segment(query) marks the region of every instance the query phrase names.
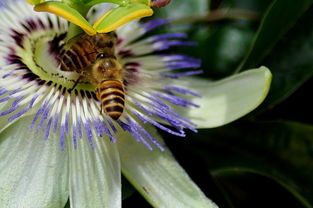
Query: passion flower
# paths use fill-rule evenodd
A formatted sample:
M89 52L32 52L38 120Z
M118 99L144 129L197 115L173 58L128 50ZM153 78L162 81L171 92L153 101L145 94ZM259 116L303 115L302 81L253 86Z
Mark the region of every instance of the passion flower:
M185 128L195 132L197 128L206 128L219 126L230 122L248 113L262 102L268 91L271 75L265 67L244 72L217 82L212 82L190 76L201 73L199 60L180 54L168 54L163 52L173 46L191 46L195 44L186 40L186 35L180 33L156 35L144 38L141 36L169 21L156 19L146 23L134 21L117 29L116 55L125 73L125 109L121 117L116 121L100 111L101 105L95 95L95 86L85 81L80 82L72 91L73 85L79 77L79 73L60 70L58 59L62 51L68 28L67 21L53 15L44 13L35 13L30 6L22 1L11 1L1 6L0 21L0 168L0 200L3 207L63 207L69 198L72 207L121 207L121 171L154 207L216 207L189 178L175 160L157 132L156 128L177 136L185 137ZM91 15L97 15L97 11Z

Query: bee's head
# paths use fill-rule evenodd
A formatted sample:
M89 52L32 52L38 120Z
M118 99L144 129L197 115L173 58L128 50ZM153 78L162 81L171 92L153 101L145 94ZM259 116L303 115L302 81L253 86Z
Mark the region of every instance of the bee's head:
M118 79L121 75L121 67L117 60L115 56L110 56L104 53L99 53L96 58L96 60L94 64L93 69L94 76L97 76L97 78L106 79Z

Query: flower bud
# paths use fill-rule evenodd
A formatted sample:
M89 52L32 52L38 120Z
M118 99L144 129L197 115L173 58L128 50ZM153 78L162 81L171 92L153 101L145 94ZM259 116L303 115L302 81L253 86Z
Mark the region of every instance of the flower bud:
M169 4L171 0L152 0L151 2L151 6L154 7L159 8L164 7Z

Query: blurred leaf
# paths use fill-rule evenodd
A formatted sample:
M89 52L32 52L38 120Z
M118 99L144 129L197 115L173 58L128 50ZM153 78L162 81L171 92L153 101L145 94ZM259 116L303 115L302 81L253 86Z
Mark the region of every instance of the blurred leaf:
M198 43L197 47L191 49L189 48L184 51L183 52L199 58L203 61L203 67L207 76L215 79L224 77L231 74L239 64L241 60L245 55L250 44L255 31L254 22L251 22L248 16L246 20L212 21L209 26L204 24L208 23L205 18L199 21L198 17L203 17L209 11L210 3L213 5L217 3L214 1L210 1L198 0L191 3L188 1L172 1L171 4L164 8L157 10L155 16L153 17L179 19L183 24L179 24L175 21L167 28L167 32L179 31L189 33L189 39ZM220 7L220 9L238 9L243 12L245 11L249 12L253 11L262 12L272 0L259 0L255 1L237 0L233 0L229 1L224 1Z
M159 18L173 19L178 18L189 16L192 16L202 14L206 14L208 10L209 6L209 1L207 0L200 0L192 1L192 3L189 1L182 1L173 0L170 4L163 8L159 9L155 9L155 13L154 17Z
M44 1L41 0L27 0L27 2L33 5L39 4L40 3Z
M248 53L243 61L239 66L238 71L249 67L255 67L264 57L270 53L271 49L280 38L293 26L296 21L308 8L313 2L312 0L300 0L296 2L293 0L276 0L272 4L267 11L264 16L261 24Z
M307 207L312 207L313 203L313 177L313 126L291 122L237 122L237 123L220 128L202 131L194 136L193 144L189 144L189 149L183 149L185 155L196 154L200 158L204 158L210 170L214 173L225 170L231 170L235 171L239 169L257 173L272 178L284 187L290 192Z
M187 22L189 23L184 22L180 22L181 19L184 19L189 17L192 18L196 16L200 16L205 15L208 13L209 7L209 1L211 0L202 0L192 1L192 3L189 1L178 1L172 0L167 6L159 9L154 9L155 14L154 12L153 18L169 19L172 20L171 24L165 25L167 26L162 29L165 29L165 32L175 32L173 33L181 32L188 33L191 31L196 31L199 29L198 24L194 24L194 22L188 20ZM174 23L178 20L179 24Z
M308 99L308 95L312 94L313 77L307 81L298 89L285 100L278 104L273 108L268 109L260 115L258 115L258 118L262 117L261 118L269 120L273 120L277 119L281 120L283 119L296 121L308 124L313 125L313 121L312 116L307 115L313 115L313 99ZM279 92L279 90L276 91Z
M257 21L251 21L255 19L249 16L253 14L257 16L261 15L273 0L255 0L251 1L243 0L224 0L218 9L226 9L230 12L235 12L242 13L242 17L238 19L234 18L226 21L212 22L210 34L207 35L206 42L201 39L195 39L202 46L198 51L202 52L199 57L203 62L203 67L207 75L212 78L221 78L230 75L240 63L242 59L247 52L253 37L256 31ZM201 51L206 50L205 53Z
M231 208L263 208L267 207L272 208L288 207L293 208L306 208L283 187L270 178L260 175L256 173L238 168L235 169L231 169L214 172L214 178L216 182L219 187L223 192L226 199L228 199L228 206ZM219 207L225 207L224 205Z
M266 57L262 64L270 67L273 74L273 80L270 93L267 99L263 105L263 109L271 108L288 97L313 75L313 27L312 23L313 15L313 7L307 11L307 12L297 23L295 27L285 35L272 51L270 56ZM306 102L303 99L302 102Z
M200 39L198 50L194 52L203 62L202 66L206 74L211 78L219 78L227 76L231 74L240 62L246 52L254 34L254 30L248 24L232 23L230 24L217 25L212 28L211 33L206 35L206 38L197 37L197 43ZM202 54L197 54L198 51Z
M273 2L273 0L252 0L254 1L248 0L229 0L230 4L232 8L237 8L245 10L250 10L262 12L263 11L269 6L269 4Z

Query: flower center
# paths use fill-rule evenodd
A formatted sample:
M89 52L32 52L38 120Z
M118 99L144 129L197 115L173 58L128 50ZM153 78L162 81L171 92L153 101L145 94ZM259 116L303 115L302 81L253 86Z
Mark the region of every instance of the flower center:
M16 37L14 39L19 42L19 47L15 48L9 56L8 58L12 64L18 64L25 65L30 71L33 75L29 74L28 76L39 77L38 81L52 82L60 86L62 86L68 89L72 88L75 83L79 77L79 73L68 71L64 71L60 70L58 58L60 55L64 45L63 39L65 38L65 33L61 31L62 32L57 32L54 30L45 28L45 30L35 30L38 28L34 27L29 32L29 34L25 34L22 38L17 39L18 34L14 30L12 37ZM94 91L94 87L88 82L80 82L76 89L81 89L90 91ZM34 24L40 24L30 21Z

